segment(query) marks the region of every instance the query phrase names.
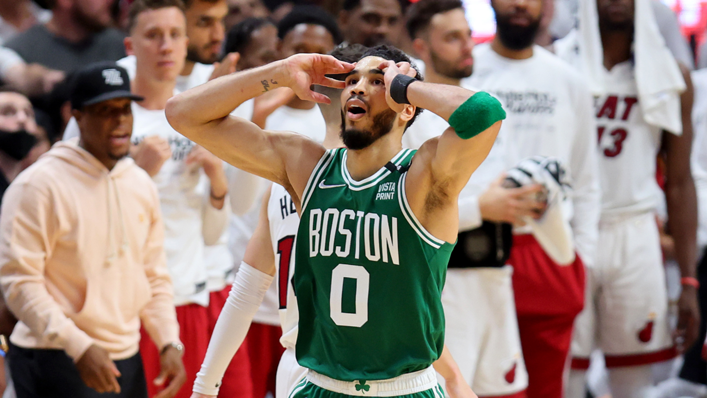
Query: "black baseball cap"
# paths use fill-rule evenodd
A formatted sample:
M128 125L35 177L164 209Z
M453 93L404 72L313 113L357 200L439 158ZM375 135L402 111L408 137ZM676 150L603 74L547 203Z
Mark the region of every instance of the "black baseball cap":
M140 101L144 98L131 93L130 84L130 80L127 71L113 62L98 62L90 65L76 72L73 78L73 83L70 98L72 109L80 109L86 106L112 99L119 98L128 98L132 100Z

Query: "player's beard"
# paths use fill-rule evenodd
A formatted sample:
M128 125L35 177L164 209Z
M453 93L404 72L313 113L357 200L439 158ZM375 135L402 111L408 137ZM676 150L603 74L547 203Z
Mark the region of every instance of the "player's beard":
M511 23L510 20L514 15L505 15L497 14L496 18L497 22L497 34L502 44L506 47L512 50L522 50L530 47L533 43L537 34L541 21L541 17L531 21L531 23L527 26L521 26Z
M90 32L97 33L105 30L108 26L99 21L94 17L85 13L78 5L74 5L73 11L73 15L76 21L78 21L80 25Z
M390 108L381 112L373 118L373 124L370 130L366 129L346 128L345 124L343 110L342 113L342 126L341 137L346 148L353 150L360 150L368 147L382 137L388 134L392 129L397 113Z
M469 67L460 68L450 65L450 63L441 59L438 55L434 50L430 50L430 56L433 68L435 72L443 76L454 79L462 79L471 76L473 69L473 65L467 66Z
M196 46L189 45L187 49L187 54L186 58L190 61L208 65L212 64L218 60L218 54L213 54L210 58L206 58L201 56L199 50ZM211 45L208 46L211 47ZM207 50L209 49L204 49Z
M616 20L608 15L604 15L604 13L599 10L599 25L601 30L611 31L616 32L634 32L634 21L631 15L625 15L625 19L621 20Z

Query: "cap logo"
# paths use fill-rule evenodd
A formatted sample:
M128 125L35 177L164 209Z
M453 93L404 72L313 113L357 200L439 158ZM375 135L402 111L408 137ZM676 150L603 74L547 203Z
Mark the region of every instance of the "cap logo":
M124 81L119 70L113 69L107 69L102 71L102 76L104 77L106 85L118 86L122 86L124 83Z

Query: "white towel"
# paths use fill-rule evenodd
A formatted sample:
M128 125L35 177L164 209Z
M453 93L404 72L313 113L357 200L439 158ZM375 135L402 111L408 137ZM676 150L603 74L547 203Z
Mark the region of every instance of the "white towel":
M523 221L530 227L533 235L544 250L553 261L559 265L564 266L572 264L575 259L575 246L567 208L568 194L571 190L566 171L561 162L555 158L540 156L535 156L520 161L515 167L507 171L507 180L511 181L513 186L526 186L534 184L539 184L543 186L547 208L538 221L530 217L524 217Z
M679 67L660 34L650 1L655 0L635 0L635 30L633 47L638 95L646 122L677 135L682 134L682 124L680 108L680 94L685 90L686 86ZM565 38L557 42L555 47L558 55L576 66L587 79L588 86L594 95L599 96L608 93L604 77L606 73L603 63L603 55L596 4L596 0L582 0L579 12L579 28L574 30Z

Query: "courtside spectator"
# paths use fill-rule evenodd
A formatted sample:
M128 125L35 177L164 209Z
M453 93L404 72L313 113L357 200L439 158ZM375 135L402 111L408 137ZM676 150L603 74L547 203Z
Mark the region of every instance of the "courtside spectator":
M23 162L28 156L38 140L36 136L37 128L33 107L28 98L19 93L9 91L0 93L0 203L2 203L2 196L9 185L18 175L24 169Z
M117 397L138 398L147 396L146 383L138 347L141 322L161 350L161 378L169 381L170 398L184 381L185 372L181 362L182 346L174 307L172 285L166 266L163 245L163 228L157 190L147 174L128 158L132 128L131 101L141 99L131 93L127 73L112 62L90 65L78 74L71 97L72 108L80 129L80 138L59 144L15 180L6 193L0 227L3 239L0 248L0 283L9 307L20 320L12 333L9 357L17 397L95 397L99 393L115 393Z
M236 66L237 70L244 70L264 65L279 59L278 47L279 43L278 32L277 27L268 18L248 18L239 23L229 30L226 40L224 50L225 53L239 53L240 57Z
M115 61L125 56L125 50L123 46L123 33L110 27L113 22L111 11L111 2L103 0L48 0L47 4L52 11L52 18L44 24L35 25L6 43L7 47L13 49L28 63L37 63L52 69L68 72L73 71L93 62L104 61Z
M221 217L226 218L228 209L224 208L227 190L227 182L223 167L223 162L175 131L166 120L164 109L167 101L174 93L178 76L183 69L187 51L186 20L183 3L179 0L134 0L130 10L130 35L126 40L126 51L135 56L136 66L135 77L131 83L135 93L146 98L139 105L133 103L134 127L132 155L138 165L147 171L157 186L164 216L167 265L175 287L174 297L180 328L180 334L185 344L183 362L187 372L187 381L176 397L189 397L193 381L206 351L209 337L207 308L209 304L209 293L207 289L207 273L204 260L205 235L219 237L223 231L203 231L205 212L222 212ZM144 339L141 346L150 395L154 397L163 386L164 379L158 379L160 347ZM204 196L198 189L199 182L204 175L210 180L204 207Z
M338 17L338 23L347 42L353 44L360 44L371 47L381 44L397 44L400 40L400 36L404 34L403 8L398 0L344 0L343 5Z

